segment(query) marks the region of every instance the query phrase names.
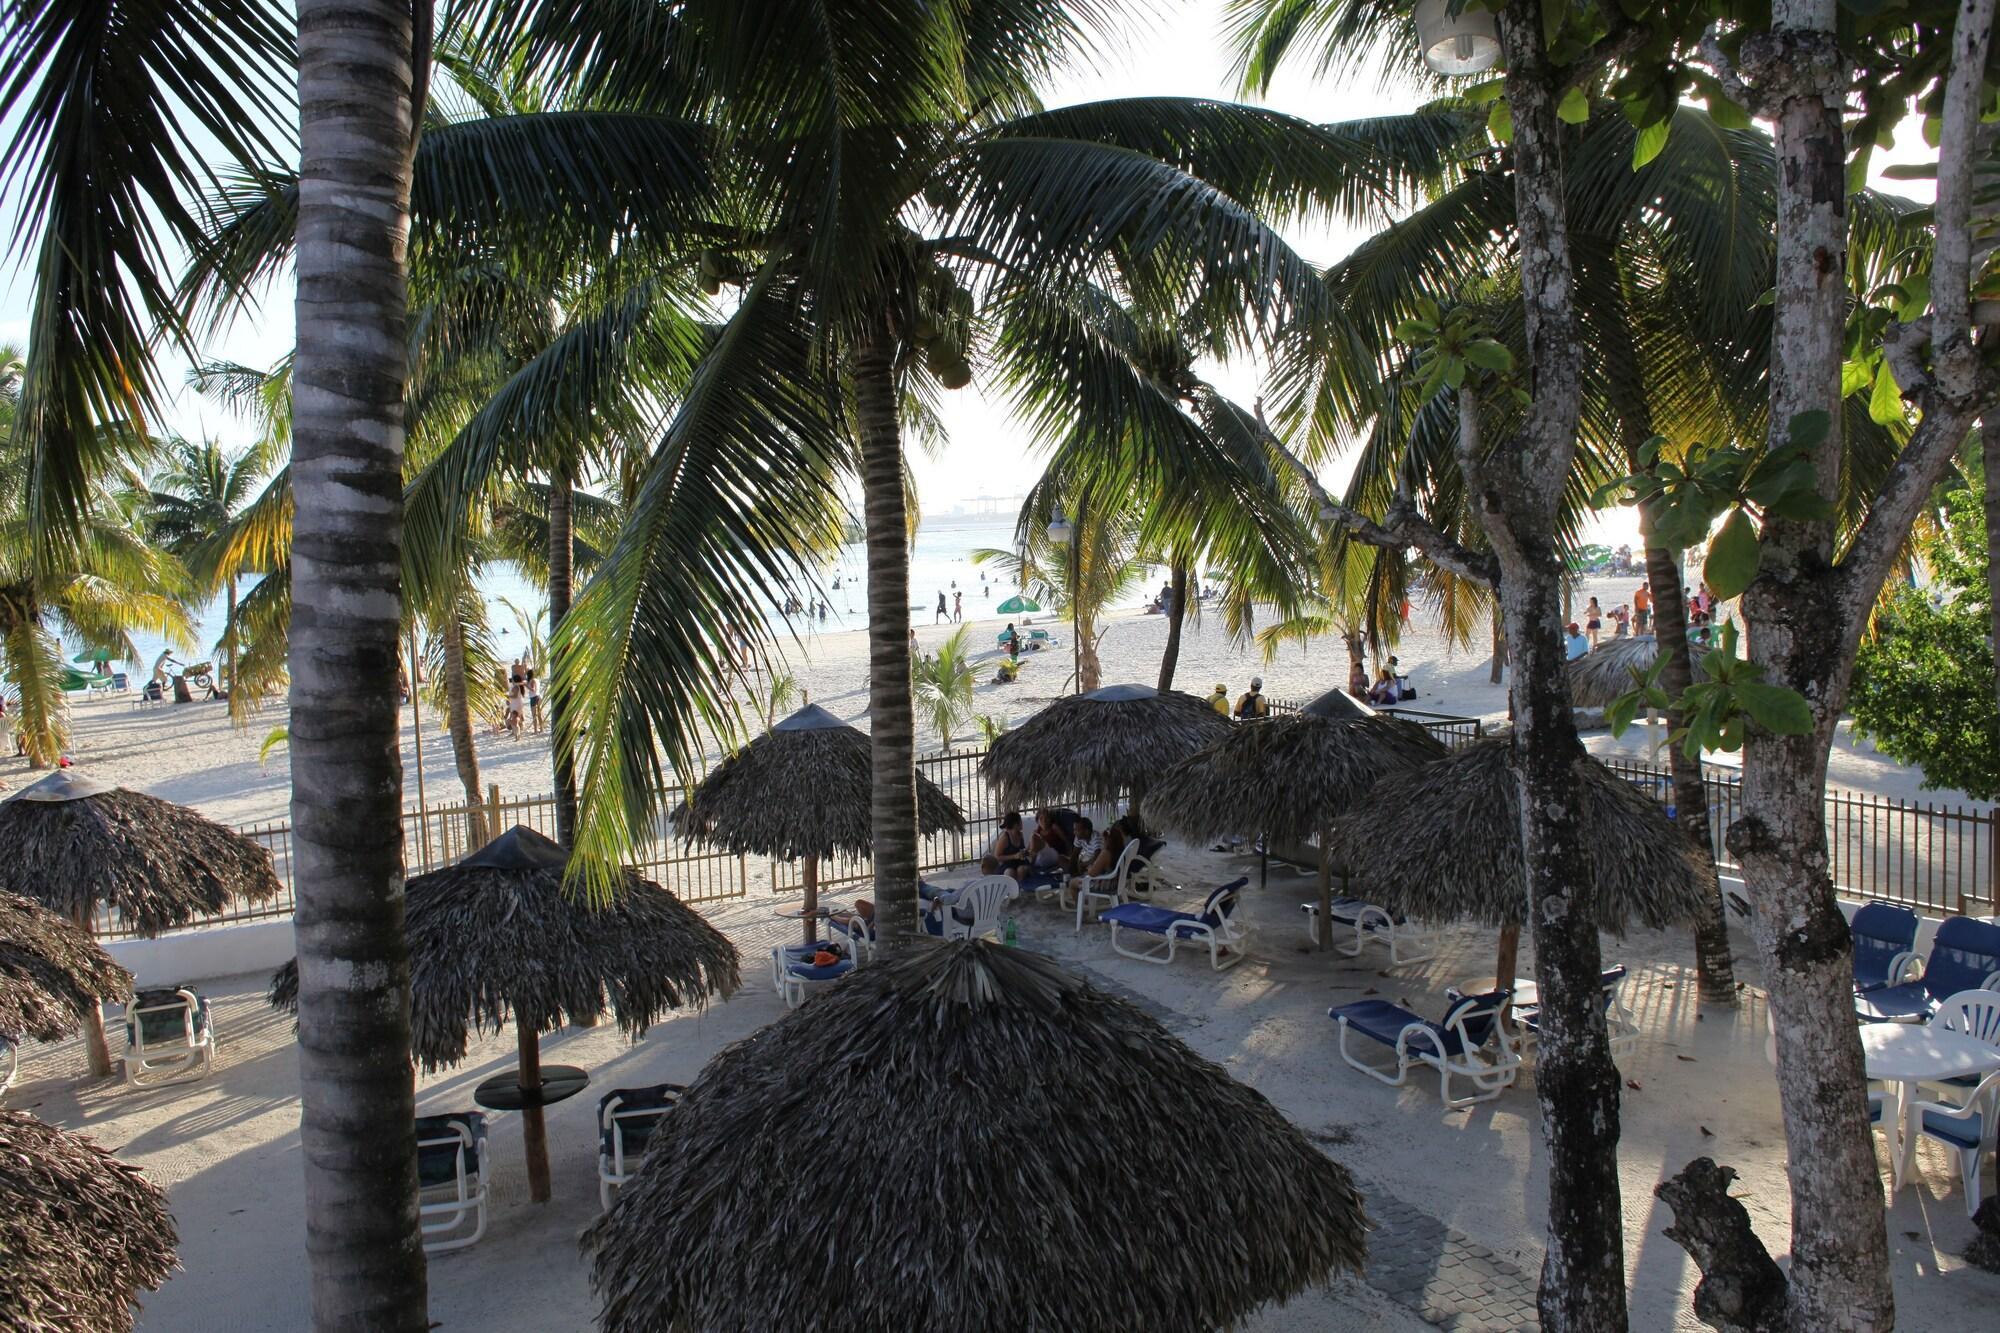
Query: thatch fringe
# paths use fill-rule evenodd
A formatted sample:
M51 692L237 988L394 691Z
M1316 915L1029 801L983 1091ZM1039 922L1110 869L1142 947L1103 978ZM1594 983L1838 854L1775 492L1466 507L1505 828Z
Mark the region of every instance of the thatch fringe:
M177 1236L161 1191L138 1171L80 1135L69 1134L22 1112L0 1110L0 1279L0 1328L11 1330L76 1330L91 1333L128 1333L134 1327L136 1294L157 1287L174 1267Z
M1610 639L1583 656L1566 663L1572 705L1581 708L1601 708L1637 687L1632 672L1643 674L1651 668L1659 653L1656 636L1644 635ZM1707 677L1700 665L1702 649L1691 653L1694 681L1703 682Z
M1223 739L1166 770L1147 791L1143 812L1148 821L1172 830L1197 843L1235 834L1263 833L1281 843L1300 844L1318 838L1332 821L1388 774L1411 770L1445 754L1445 747L1418 725L1384 715L1355 719L1294 713L1234 727Z
M1522 925L1526 912L1526 871L1522 852L1519 797L1508 738L1480 740L1418 770L1384 779L1335 826L1332 846L1361 897L1415 917L1436 922L1470 920L1491 926ZM1595 916L1600 928L1617 933L1636 923L1657 929L1690 922L1716 889L1713 866L1657 802L1589 756L1578 752L1576 813L1596 853L1590 859Z
M143 793L116 788L66 800L35 799L33 786L0 804L0 890L25 896L72 920L83 920L100 903L114 908L125 925L144 937L184 926L200 915L220 913L236 901L260 902L282 891L265 847L187 808Z
M52 1042L76 1031L91 1008L101 1000L118 998L130 992L132 976L76 924L18 895L0 893L0 1036L17 1042L27 1037Z
M808 705L715 767L672 814L674 826L688 842L700 837L733 852L793 858L804 855L830 856L837 850L860 854L872 849L872 769L868 736L815 705ZM954 800L920 771L917 776L919 834L963 830L966 816Z
M714 1057L665 1123L639 1177L588 1234L605 1333L714 1328L923 1329L1213 1330L1363 1262L1365 1217L1352 1179L1259 1094L1187 1047L1147 1015L1035 954L979 942L926 946L868 968Z
M410 951L414 1051L427 1072L462 1061L473 1031L499 1032L510 1021L542 1034L580 1019L596 1019L609 1007L625 1034L635 1039L670 1011L729 996L741 985L738 953L728 938L662 886L626 870L624 888L605 906L579 901L566 884L561 849L539 833L518 826L466 860L407 881L404 922ZM296 1013L298 978L296 959L274 973L267 995L274 1007ZM475 864L510 842L530 846L538 864Z
M1206 701L1178 691L1158 692L1147 686L1119 685L1056 700L1018 726L996 738L981 762L981 771L1004 808L1023 808L1054 801L1111 802L1147 787L1161 771L1224 737L1234 723L1216 713Z

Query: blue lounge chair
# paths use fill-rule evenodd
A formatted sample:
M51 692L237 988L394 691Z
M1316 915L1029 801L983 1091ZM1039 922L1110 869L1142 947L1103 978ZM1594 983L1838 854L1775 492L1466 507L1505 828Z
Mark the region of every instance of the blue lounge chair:
M644 1087L613 1089L599 1100L600 1144L598 1163L601 1205L608 1210L613 1191L633 1178L663 1119L685 1092L684 1085L666 1083Z
M786 967L782 977L781 991L788 1008L796 1008L803 1003L811 991L845 977L854 970L855 964L851 958L842 958L833 963L821 965L795 962Z
M1920 980L1889 986L1856 995L1856 1011L1861 1020L1915 1023L1927 1022L1941 1001L1961 991L1995 988L2000 982L2000 927L1962 915L1946 919L1938 928Z
M133 1087L158 1087L203 1078L212 1068L216 1041L208 1001L188 985L176 987L140 990L126 1009L125 1023L127 1046L123 1058L125 1082Z
M1233 918L1240 894L1249 881L1245 876L1212 890L1199 912L1176 911L1142 903L1124 903L1103 910L1098 918L1111 926L1111 946L1121 955L1142 961L1171 964L1176 947L1183 944L1207 948L1213 969L1220 970L1243 960L1247 930ZM1133 950L1120 943L1120 931L1135 931L1155 937L1157 942L1143 950Z
M1618 991L1627 974L1626 966L1619 964L1602 972L1601 983L1611 1052L1614 1058L1628 1053L1636 1047L1639 1031L1636 1021L1629 1011L1618 1002ZM1519 1005L1511 1010L1514 1022L1518 1025L1522 1048L1540 1039L1540 1005ZM1456 992L1447 992L1449 998L1460 998Z
M1390 1086L1402 1086L1410 1070L1420 1064L1438 1070L1441 1099L1448 1108L1457 1109L1498 1096L1515 1078L1522 1060L1498 1032L1500 1010L1512 993L1504 989L1450 1000L1442 1021L1434 1023L1397 1004L1381 1000L1365 1000L1333 1007L1328 1013L1339 1025L1341 1058L1352 1067ZM1396 1064L1393 1074L1358 1059L1347 1043L1352 1032L1395 1050ZM1451 1095L1452 1076L1470 1079L1477 1092L1455 1100Z
M420 1230L426 1254L465 1248L482 1238L486 1222L486 1160L487 1130L485 1116L477 1110L419 1117L415 1121L420 1192ZM470 1234L463 1234L468 1218L472 1224Z
M1901 984L1915 975L1920 962L1913 948L1919 924L1918 914L1908 909L1884 903L1867 903L1857 909L1851 922L1854 980L1856 992L1867 992Z
M1337 952L1350 957L1359 956L1367 944L1373 943L1388 949L1391 967L1426 961L1436 957L1437 933L1423 924L1360 899L1341 898L1332 901L1330 917L1333 928L1339 936L1353 930L1353 943L1336 945ZM1315 944L1319 944L1318 904L1309 902L1300 905L1306 919L1306 932Z

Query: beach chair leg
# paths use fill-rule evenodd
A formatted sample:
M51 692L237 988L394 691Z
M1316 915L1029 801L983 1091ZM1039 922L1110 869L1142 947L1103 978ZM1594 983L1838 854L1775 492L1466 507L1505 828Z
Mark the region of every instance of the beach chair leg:
M1399 1087L1404 1083L1409 1066L1407 1059L1398 1051L1398 1069L1393 1077L1384 1071L1360 1060L1348 1047L1349 1024L1344 1016L1337 1020L1339 1029L1339 1052L1344 1062L1358 1071L1387 1085Z

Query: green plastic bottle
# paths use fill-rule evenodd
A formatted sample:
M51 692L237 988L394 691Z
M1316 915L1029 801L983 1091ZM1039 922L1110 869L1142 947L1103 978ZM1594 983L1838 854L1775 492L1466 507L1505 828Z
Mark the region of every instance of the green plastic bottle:
M1018 945L1018 936L1016 920L1013 916L1009 916L1006 921L1003 938L1004 945L1011 947Z

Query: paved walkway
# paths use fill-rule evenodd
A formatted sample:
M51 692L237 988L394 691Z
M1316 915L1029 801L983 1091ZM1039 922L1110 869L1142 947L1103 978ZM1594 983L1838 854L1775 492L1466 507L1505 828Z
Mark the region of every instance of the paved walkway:
M1356 1172L1373 1228L1369 1238L1369 1261L1363 1275L1366 1282L1435 1326L1458 1333L1508 1333L1537 1327L1536 1293L1538 1277L1434 1217L1405 1202L1361 1172ZM1070 965L1087 972L1095 985L1136 1005L1180 1036L1199 1023L1198 1018L1173 1011L1128 986L1100 968L1071 960ZM1347 1138L1336 1130L1309 1134L1329 1154Z

